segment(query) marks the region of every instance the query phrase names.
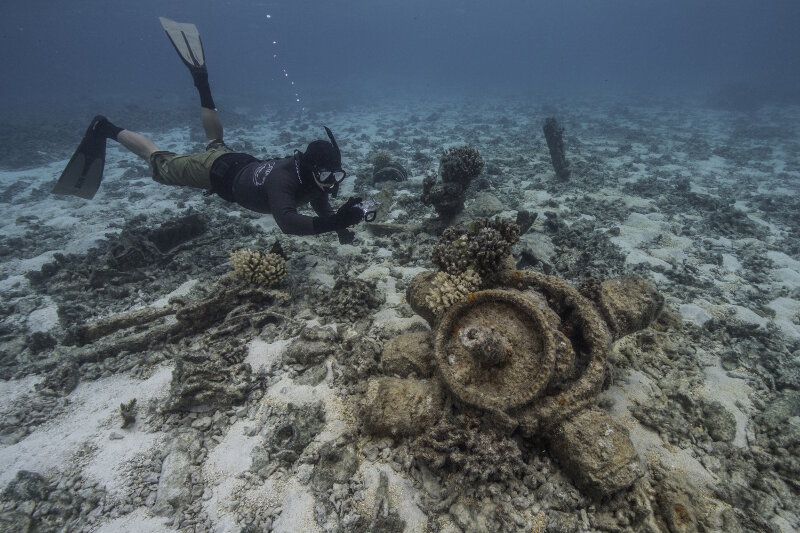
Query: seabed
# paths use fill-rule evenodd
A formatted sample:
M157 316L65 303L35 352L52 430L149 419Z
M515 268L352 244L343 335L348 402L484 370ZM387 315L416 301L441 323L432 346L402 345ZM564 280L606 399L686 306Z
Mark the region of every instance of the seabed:
M306 112L302 117L266 110L262 117L223 113L228 144L259 157L288 155L331 128L339 141L348 175L340 200L355 194L383 201L379 228L358 227L355 244L340 246L334 236L283 237L273 220L193 190L158 185L142 162L110 142L103 185L93 201L49 194L73 147L72 140L34 168L6 169L0 176L0 529L41 531L156 532L189 531L631 531L656 530L797 531L800 524L800 107L776 105L745 112L666 102L621 104L454 101ZM597 406L628 431L644 474L636 489L599 499L580 488L540 441L512 434L461 443L469 473L416 458L414 438L370 436L359 415L370 378L380 374L382 346L399 334L430 328L409 306L404 292L414 276L433 267L429 256L439 237L419 225L436 214L420 202L423 178L436 175L443 150L467 144L479 150L486 166L467 191L463 220L498 216L515 220L522 209L538 216L512 250L518 265L579 283L631 274L651 280L665 299L663 314L650 327L615 342L608 356L609 371ZM267 251L277 238L286 252L288 278L272 288L243 291L226 285L230 252L244 248ZM200 151L204 144L198 124L185 125L188 114L175 112L173 129L145 131L165 150ZM563 124L570 179L555 177L541 126L550 115ZM383 150L407 169L407 181L372 183L372 156ZM135 421L124 428L119 405L135 399ZM463 420L461 439L475 439L480 429ZM86 326L100 323L102 329L86 338Z

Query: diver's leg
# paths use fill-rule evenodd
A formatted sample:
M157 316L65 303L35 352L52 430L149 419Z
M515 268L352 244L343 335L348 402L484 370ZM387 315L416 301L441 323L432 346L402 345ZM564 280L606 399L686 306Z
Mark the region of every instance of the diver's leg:
M149 162L152 153L158 151L158 147L148 138L140 134L118 127L110 121L104 116L99 115L95 117L91 127L96 133L104 138L114 140L118 142L124 147Z
M145 160L149 162L152 154L156 152L160 149L155 145L151 139L141 134L128 130L123 129L117 136L116 140L127 149Z
M201 110L201 116L203 126L207 139L211 141L216 140L222 141L223 137L223 128L216 109L210 109L203 107Z
M204 66L202 69L192 69L191 73L201 101L201 117L204 130L208 140L223 140L223 128L215 107L208 80L208 73Z

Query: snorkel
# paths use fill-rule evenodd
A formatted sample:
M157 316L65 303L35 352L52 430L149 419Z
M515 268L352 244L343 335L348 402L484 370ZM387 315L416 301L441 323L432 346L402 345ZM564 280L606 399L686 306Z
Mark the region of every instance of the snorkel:
M326 126L324 126L326 133L338 156L339 161L341 162L341 153L332 131ZM336 182L332 189L331 194L331 198L337 198L339 190L340 183Z

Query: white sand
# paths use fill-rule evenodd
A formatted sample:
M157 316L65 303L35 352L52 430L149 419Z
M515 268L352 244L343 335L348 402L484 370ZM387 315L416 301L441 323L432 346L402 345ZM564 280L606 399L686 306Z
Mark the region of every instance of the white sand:
M357 276L357 278L366 281L373 281L378 282L386 279L390 277L390 270L388 266L384 264L372 264Z
M636 248L653 240L660 235L669 231L669 226L664 216L658 213L652 213L645 215L638 213L631 213L628 217L624 224L620 225L620 236L611 238L612 242L624 250L629 250Z
M325 401L329 399L333 396L333 391L324 381L320 384L315 386L295 384L293 380L288 376L284 376L267 390L266 397L275 403L284 405L289 403L293 403L299 405L319 401Z
M29 314L26 323L28 330L32 332L47 332L57 327L59 319L58 316L58 307L49 296L45 298L46 306L38 309Z
M285 485L281 486L281 490L275 491L275 495L279 496L278 500L282 508L282 512L273 525L273 533L319 532L321 528L317 525L313 512L315 502L313 496L306 487L302 486L296 478L291 478ZM263 486L263 491L269 491L269 482Z
M244 485L244 481L233 477L228 477L219 481L217 485L211 485L212 497L203 503L203 509L211 520L216 524L216 531L223 532L239 532L241 528L237 526L237 522L233 508L235 502Z
M13 445L0 447L0 486L4 486L21 470L31 470L44 475L60 473L69 464L72 456L84 445L97 446L100 452L90 461L86 472L114 488L119 468L136 453L144 451L155 439L137 433L136 427L131 432L132 436L118 441L108 440L112 431L123 432L117 428L120 424L119 405L135 397L140 405L145 405L151 398L165 398L171 376L171 367L160 368L149 380L139 381L120 375L80 384L69 396L73 406L71 411L38 427L23 440Z
M743 448L747 446L746 432L749 419L748 413L752 408L749 396L752 390L745 379L730 378L720 364L714 367L709 367L705 369L706 380L701 391L702 395L707 399L719 401L734 417L736 421L736 434L733 444Z
M251 341L248 345L248 354L243 362L250 364L253 372L257 372L261 370L270 370L274 366L280 362L281 355L285 349L296 337L288 339L279 340L269 343L257 338Z
M251 453L254 448L259 445L262 439L257 435L250 437L244 434L245 428L252 425L252 421L241 420L233 424L228 430L224 438L209 454L203 465L203 475L211 491L212 497L204 502L204 509L211 519L218 523L218 531L232 531L236 524L233 509L236 499L245 482L238 476L249 469L252 463Z
M0 396L3 400L0 409L0 411L6 411L7 407L15 405L25 394L35 393L35 385L39 383L43 380L43 376L32 376L34 375L16 380L0 380Z
M775 323L785 335L792 339L796 339L800 338L800 301L786 297L779 297L767 304L767 307L771 309L775 312Z
M161 308L166 307L169 303L169 299L180 296L185 296L198 284L199 280L197 279L192 279L186 281L174 290L162 297L152 302L149 306L155 308Z
M624 384L614 385L601 395L610 397L614 402L610 415L629 430L631 440L644 464L658 464L669 471L681 474L697 488L703 488L718 481L715 475L709 471L692 455L691 451L678 448L663 441L657 433L645 427L630 414L629 406L633 404L634 400L640 403L652 403L652 380L642 372L632 371Z
M215 485L220 483L224 478L233 477L248 470L252 464L251 451L259 444L261 439L258 435L254 436L245 436L245 428L252 426L252 421L240 420L233 424L228 430L224 438L209 454L203 466L204 473L206 480Z
M762 327L766 325L769 321L768 319L756 313L752 310L741 305L731 305L726 307L733 312L734 317L738 320L746 324L755 325Z
M95 531L97 533L118 533L125 532L148 533L169 533L178 531L167 525L169 521L162 517L153 517L145 508L139 508L128 514L101 524Z
M704 325L709 320L711 320L712 316L704 307L695 303L688 303L679 305L679 313L684 321L700 326Z
M782 252L774 251L768 251L766 255L769 259L773 261L777 267L792 269L796 272L800 272L800 261L787 255Z

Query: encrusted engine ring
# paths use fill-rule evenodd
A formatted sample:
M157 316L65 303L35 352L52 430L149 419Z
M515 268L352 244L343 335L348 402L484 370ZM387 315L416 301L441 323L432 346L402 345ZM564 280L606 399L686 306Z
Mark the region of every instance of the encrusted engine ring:
M534 288L546 295L551 306L562 319L562 329L571 340L576 353L582 361L579 375L567 383L556 393L535 399L527 405L508 413L513 418L517 420L522 428L529 432L552 427L591 405L599 392L605 377L606 358L612 341L612 337L602 317L593 304L566 281L531 270L523 270L507 273L501 281L503 285L520 289Z
M467 300L459 303L446 312L437 327L434 346L435 355L440 374L450 391L463 403L478 408L495 411L505 411L522 407L532 402L545 390L552 374L556 356L555 344L544 315L528 299L514 292L498 290L487 290L470 294ZM458 334L463 328L484 327L504 339L506 353L503 363L486 366L463 344L463 337Z

